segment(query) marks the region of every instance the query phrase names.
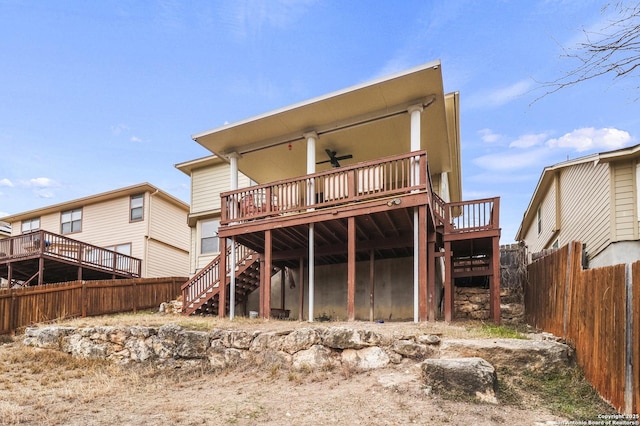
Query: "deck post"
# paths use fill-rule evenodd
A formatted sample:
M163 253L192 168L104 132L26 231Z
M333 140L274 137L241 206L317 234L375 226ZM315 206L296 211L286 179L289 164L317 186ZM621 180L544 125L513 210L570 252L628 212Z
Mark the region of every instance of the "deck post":
M419 263L418 276L418 295L419 321L426 321L427 317L427 287L428 283L427 274L430 267L427 246L427 208L425 204L418 207L418 259Z
M369 318L372 323L374 320L375 284L375 250L370 248L369 261L369 289L370 289L369 293L370 298L369 302Z
M220 238L220 258L218 266L218 270L219 292L218 314L219 318L224 318L226 313L226 290L227 260L226 256L227 250L227 238Z
M315 275L314 266L314 224L310 222L309 227L308 242L309 246L308 248L309 252L308 259L308 281L309 285L308 296L308 321L313 323L314 319L314 273Z
M435 263L436 255L435 251L436 239L436 231L430 231L428 236L427 251L427 299L428 321L436 321L436 297L435 274Z
M43 273L44 269L44 257L42 253L42 251L39 258L39 267L38 280L38 284L39 286L43 285L44 279Z
M265 272L264 277L264 290L263 295L264 303L263 314L263 318L268 319L270 318L271 302L270 298L271 296L271 282L272 260L272 230L265 230L265 257L264 268Z
M348 266L347 289L347 317L348 321L355 321L355 292L356 270L356 232L355 217L348 217Z
M280 272L280 293L281 291L280 298L280 308L283 312L285 309L285 291L286 277L285 270L283 267Z
M229 266L230 272L229 305L229 319L233 320L235 316L235 300L236 278L236 266L237 262L236 255L237 250L235 237L231 237L231 241Z
M445 264L444 295L444 318L446 322L451 322L453 317L453 305L454 303L453 299L454 285L452 275L453 269L452 264L452 260L451 242L445 240L444 266Z
M492 237L492 272L490 288L490 314L492 319L495 324L500 324L501 320L500 303L500 256L499 237Z
M298 279L299 291L299 295L298 320L303 322L304 300L304 258L300 257L299 260L299 274Z

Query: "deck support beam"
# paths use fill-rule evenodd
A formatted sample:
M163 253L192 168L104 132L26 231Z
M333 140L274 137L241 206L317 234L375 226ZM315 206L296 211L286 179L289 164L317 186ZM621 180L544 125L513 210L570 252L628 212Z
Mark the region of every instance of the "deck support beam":
M268 229L265 233L265 238L264 271L264 287L261 304L262 308L262 317L266 319L270 319L271 301L271 282L272 260L272 231Z
M428 301L427 286L428 270L430 269L428 252L427 247L427 209L426 205L417 207L418 215L418 258L419 262L418 275L418 321L427 321L427 299Z
M500 324L501 320L500 299L500 254L499 237L492 237L492 253L491 257L492 261L492 273L490 283L490 316L495 324Z
M236 266L237 262L236 255L236 244L235 237L231 237L231 242L229 266L230 273L229 304L229 319L233 320L235 316L235 300L236 278Z
M347 259L348 257L347 298L347 317L348 321L355 321L355 295L356 273L356 232L355 217L348 217L348 252Z
M219 318L224 318L226 314L226 300L227 292L226 288L227 268L226 262L227 260L226 256L227 248L227 238L220 238L220 258L218 267L219 283L218 315Z
M445 248L444 261L445 268L444 291L444 320L447 322L451 322L453 318L453 311L454 299L453 295L454 289L454 283L452 275L453 273L453 264L452 266L453 259L450 241L445 241L444 244Z
M436 231L429 231L427 238L427 301L428 321L435 321L437 309L436 302L437 298L436 296L435 273L435 263L436 255L435 251L436 243Z
M299 292L298 320L303 322L304 306L304 258L300 256L299 261L299 274L298 278Z
M369 319L372 323L374 320L375 295L375 250L370 248L369 261Z

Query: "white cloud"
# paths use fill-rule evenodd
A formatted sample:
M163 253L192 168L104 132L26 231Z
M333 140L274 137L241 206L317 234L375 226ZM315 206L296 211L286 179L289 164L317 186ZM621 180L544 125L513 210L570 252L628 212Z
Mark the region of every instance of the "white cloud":
M548 140L547 145L551 148L569 148L579 152L590 150L609 150L622 148L628 144L633 140L630 134L625 131L613 128L605 128L597 129L591 127L587 128L576 129L558 138Z
M497 88L482 91L472 94L466 102L466 105L470 108L497 107L501 106L510 102L527 93L532 90L534 82L529 79L524 79L505 87Z
M56 182L50 178L43 177L33 178L27 181L21 181L22 186L36 188L45 188L58 186Z
M493 132L491 129L486 128L478 131L478 132L481 136L482 141L486 143L493 143L497 142L502 139L502 135Z
M548 135L547 133L541 133L539 134L527 134L519 136L516 140L511 142L509 145L510 148L530 148L535 146L539 146L543 145Z
M142 142L142 139L134 135L135 136L131 136L129 140L132 142L138 143Z
M5 178L1 179L0 180L0 186L13 187L14 185L9 179Z
M37 197L47 199L56 197L55 196L55 194L51 191L48 189L40 189L36 191L33 192L35 193Z

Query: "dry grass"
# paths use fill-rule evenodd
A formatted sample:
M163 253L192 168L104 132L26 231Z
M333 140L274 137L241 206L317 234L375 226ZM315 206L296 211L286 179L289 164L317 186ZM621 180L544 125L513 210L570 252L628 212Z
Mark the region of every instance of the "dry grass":
M542 398L525 399L520 389L512 394L513 400L497 406L446 400L426 395L418 378L387 386L384 379L389 376L408 376L414 364L408 362L365 373L346 367L316 371L309 370L293 371L280 366L263 369L251 366L214 371L205 364L196 367L176 369L145 364L118 365L103 361L76 359L56 351L38 350L23 346L18 339L5 338L0 345L0 424L53 425L174 424L181 425L214 424L267 425L298 424L331 425L336 423L369 425L424 424L478 425L525 424L562 419L549 412ZM79 327L101 325L133 325L160 326L171 321L187 329L208 330L215 328L281 331L300 327L338 325L354 327L353 323L312 324L294 321L269 321L239 318L233 321L202 317L162 316L154 313L140 313L63 321L64 325ZM476 323L445 324L441 323L363 323L356 323L359 328L374 330L397 337L431 333L454 338L487 337L487 329Z

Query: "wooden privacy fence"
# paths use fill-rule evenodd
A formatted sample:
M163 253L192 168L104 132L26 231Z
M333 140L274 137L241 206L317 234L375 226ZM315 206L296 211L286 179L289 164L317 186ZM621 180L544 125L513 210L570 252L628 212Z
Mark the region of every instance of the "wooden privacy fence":
M581 265L582 245L578 242L574 242L550 254L537 260L528 266L528 282L525 286L525 307L527 322L531 325L564 338L575 346L577 363L584 369L585 376L604 399L608 401L618 410L627 414L638 413L640 406L640 261L627 265L622 264L607 267L583 270Z
M78 281L15 289L0 290L0 334L11 333L18 329L32 324L73 317L82 317L134 311L156 307L162 303L175 299L180 295L180 287L189 278L183 277L166 277L162 278L145 278L91 281Z

